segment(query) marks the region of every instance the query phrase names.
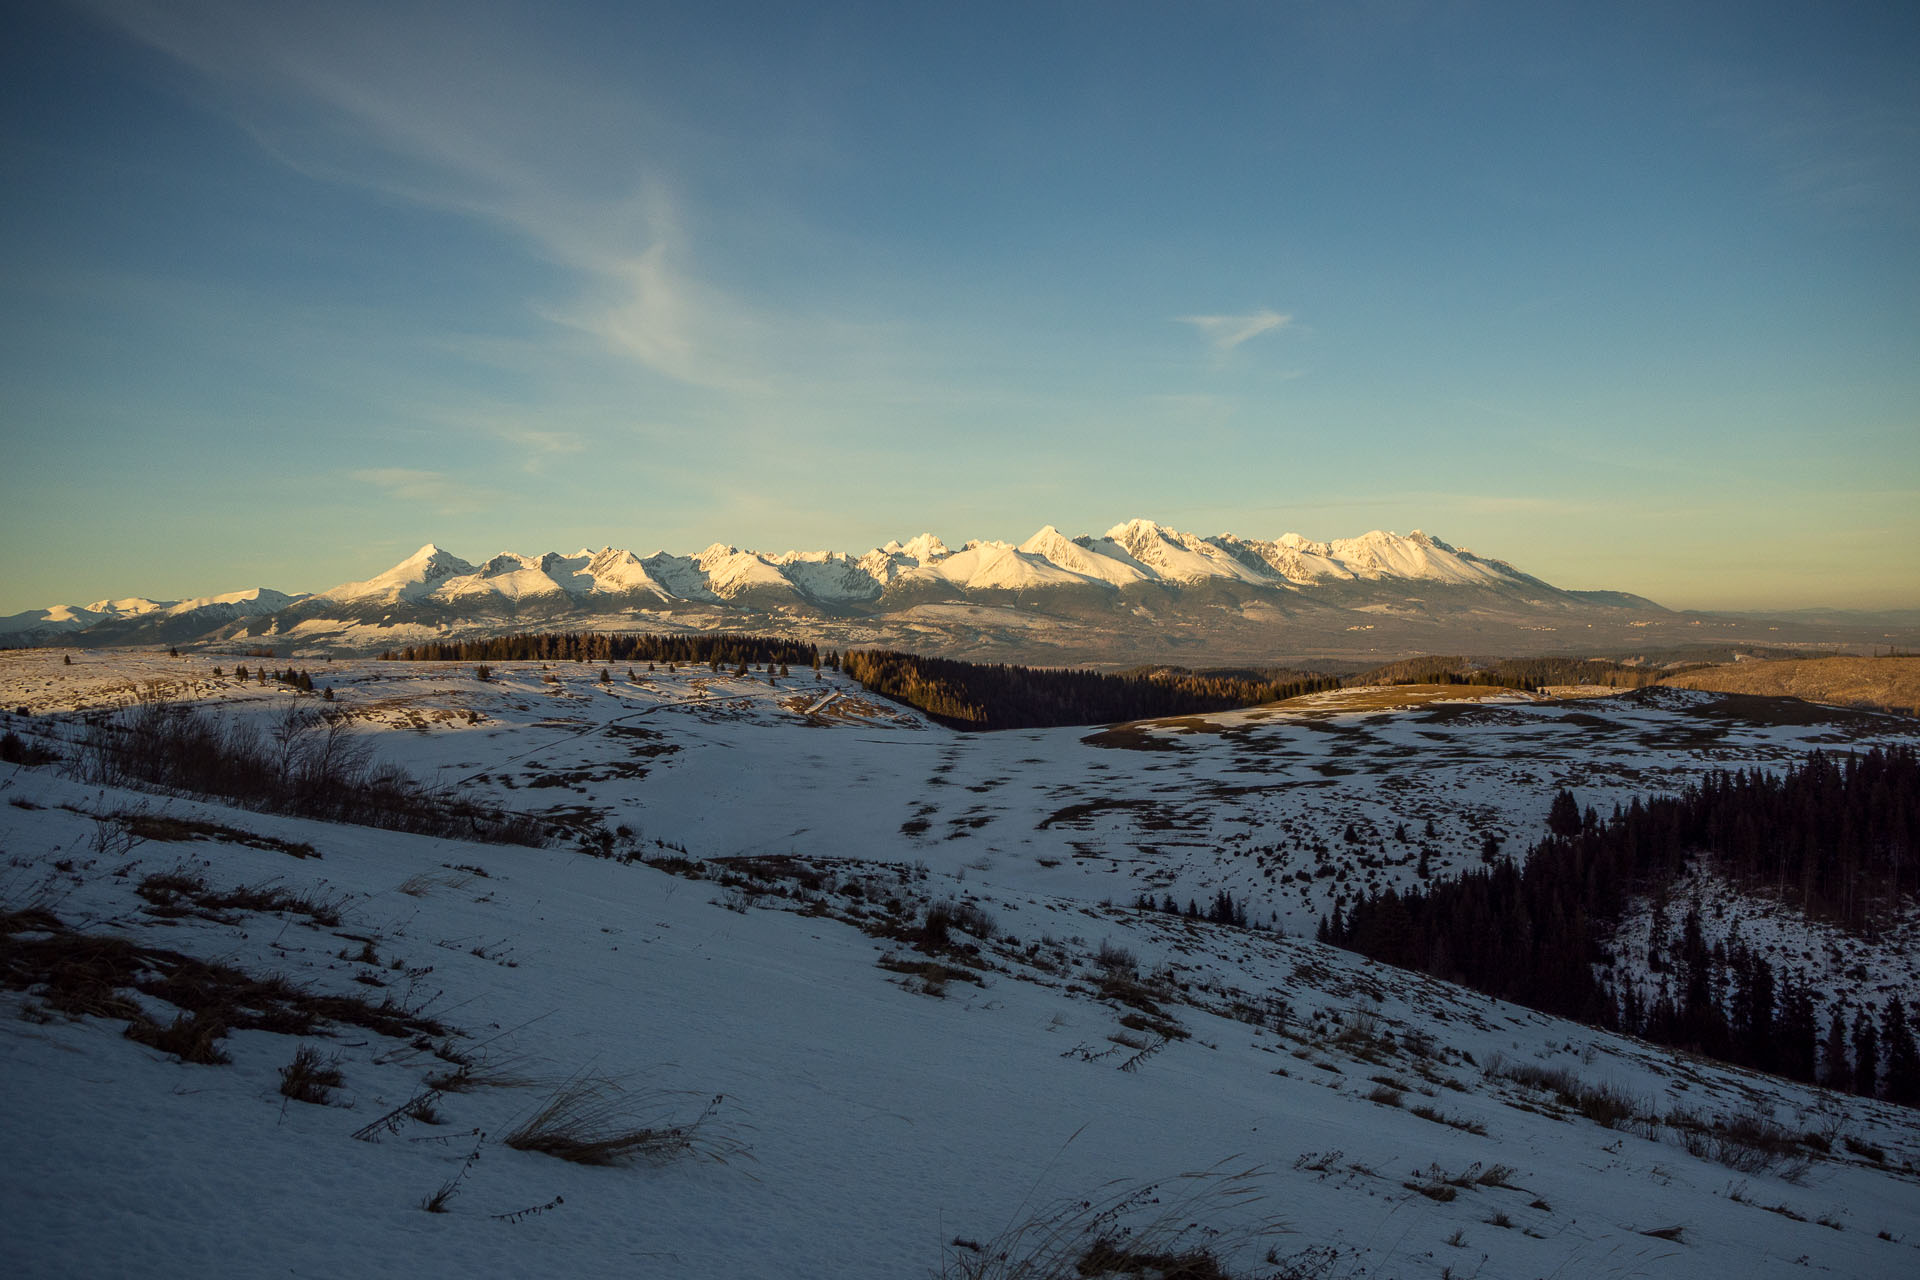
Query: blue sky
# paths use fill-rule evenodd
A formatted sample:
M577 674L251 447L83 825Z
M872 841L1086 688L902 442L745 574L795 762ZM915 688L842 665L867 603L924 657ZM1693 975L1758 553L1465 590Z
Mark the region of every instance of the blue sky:
M0 612L137 593L171 598L262 585L306 591L374 573L430 539L474 560L504 550L866 547L915 533L1021 539L1045 522L1090 533L1137 514L1198 532L1329 537L1416 526L1569 587L1634 589L1678 608L1920 607L1920 18L1920 8L1886 4L1671 6L1377 4L629 5L82 2L8 6L0 21L0 493Z

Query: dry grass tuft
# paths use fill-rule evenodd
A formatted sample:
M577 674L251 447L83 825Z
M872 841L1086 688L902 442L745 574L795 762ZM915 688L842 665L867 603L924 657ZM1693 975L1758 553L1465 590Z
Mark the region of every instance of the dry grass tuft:
M331 1099L330 1090L345 1081L336 1056L326 1058L313 1046L301 1045L288 1065L278 1069L281 1077L280 1093L291 1100L317 1105L326 1105Z
M876 961L877 966L888 971L904 975L902 985L921 994L944 997L948 982L957 980L984 987L984 981L971 970L933 960L904 956L889 952Z
M377 1005L355 997L309 993L277 973L258 978L235 967L109 935L87 934L69 929L47 911L9 913L0 929L0 987L35 991L46 1006L74 1018L91 1015L130 1019L127 1036L192 1061L225 1061L209 1043L231 1030L254 1029L292 1035L310 1035L330 1023L352 1025L398 1038L448 1035L448 1029L438 1021L386 999ZM183 1012L169 1028L154 1023L127 993L134 991L169 1003Z
M512 1061L489 1064L476 1064L472 1062L460 1062L448 1069L429 1075L424 1082L425 1087L436 1092L457 1094L488 1088L520 1088L536 1084L535 1080L516 1071Z
M218 1047L217 1041L227 1034L227 1027L217 1016L196 1012L177 1015L170 1025L164 1027L144 1016L139 1016L126 1027L124 1035L128 1038L173 1055L182 1062L203 1065L218 1065L230 1062L229 1056Z
M1270 1219L1248 1219L1262 1194L1259 1168L1233 1168L1225 1162L1210 1169L1137 1185L1109 1184L1103 1194L1057 1201L984 1243L957 1238L946 1249L939 1275L945 1280L1093 1280L1103 1277L1125 1277L1136 1280L1233 1280L1227 1259L1286 1229ZM1203 1225L1223 1220L1230 1226Z
M713 1122L725 1095L713 1095L692 1119L675 1121L669 1117L688 1095L657 1091L628 1094L615 1079L579 1073L561 1083L536 1110L502 1139L507 1146L590 1166L613 1166L639 1160L659 1163L696 1155L725 1163L728 1156L744 1153L744 1147L730 1136L715 1131Z

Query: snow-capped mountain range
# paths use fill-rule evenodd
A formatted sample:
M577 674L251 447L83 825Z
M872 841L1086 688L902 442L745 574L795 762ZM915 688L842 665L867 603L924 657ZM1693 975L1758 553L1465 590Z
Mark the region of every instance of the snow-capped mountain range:
M796 633L830 644L882 643L965 656L1027 661L1160 660L1188 650L1211 661L1238 661L1280 653L1430 648L1465 626L1479 647L1541 648L1538 634L1568 627L1619 629L1672 615L1643 598L1620 593L1569 591L1418 530L1321 541L1291 533L1272 539L1197 535L1136 518L1097 534L1070 537L1049 524L1021 543L974 539L954 548L930 532L854 554L835 551L761 552L718 542L691 555L604 548L535 555L507 552L473 563L431 543L381 573L312 594L292 595L263 588L178 602L134 598L30 611L0 620L0 644L188 643L288 639L291 645L345 652L442 636L556 625L628 629L748 629Z
M537 556L503 553L477 565L430 544L380 575L320 592L318 598L345 604L423 602L456 605L484 600L519 601L542 595L648 595L662 601L724 602L752 592L788 593L821 605L876 601L890 589L919 583L975 592L1077 587L1116 589L1144 583L1189 585L1211 579L1294 590L1324 583L1395 579L1456 585L1552 589L1501 561L1479 557L1417 530L1407 536L1377 531L1355 538L1319 543L1292 533L1268 542L1225 534L1205 538L1136 518L1097 536L1068 537L1049 524L1021 543L975 539L954 550L931 532L855 555L829 551L759 552L717 542L691 556L658 552L645 558L614 548Z
M0 618L0 636L12 633L39 633L58 634L84 631L104 623L153 622L187 619L203 621L210 626L218 622L270 614L306 598L304 594L292 595L266 588L254 588L182 601L164 601L138 597L97 601L87 605L59 605Z

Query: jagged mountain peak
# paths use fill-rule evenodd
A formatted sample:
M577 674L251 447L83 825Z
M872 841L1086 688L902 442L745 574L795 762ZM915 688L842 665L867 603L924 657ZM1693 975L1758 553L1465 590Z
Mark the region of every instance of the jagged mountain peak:
M1419 528L1406 535L1376 529L1352 538L1321 541L1290 532L1265 540L1227 532L1203 537L1145 517L1133 517L1096 534L1073 535L1046 523L1020 543L976 537L954 548L930 530L856 555L830 550L760 551L719 540L690 555L660 551L646 557L609 545L533 555L507 549L476 565L431 542L369 579L340 584L311 599L261 589L177 604L136 598L36 611L0 620L0 635L56 637L97 628L118 640L203 607L214 622L247 619L248 634L262 634L259 614L277 615L267 628L325 632L328 625L510 626L516 619L566 617L611 618L642 609L657 617L716 608L765 613L892 618L895 610L940 608L961 601L1082 618L1149 618L1154 601L1177 602L1187 591L1224 586L1230 594L1197 596L1191 608L1223 608L1275 619L1306 597L1331 610L1400 608L1402 599L1429 610L1442 588L1496 592L1498 608L1625 608L1558 590L1499 561L1461 550ZM1341 632L1372 630L1369 618L1340 621ZM1149 586L1167 594L1136 598L1126 593ZM1473 608L1497 606L1491 595Z

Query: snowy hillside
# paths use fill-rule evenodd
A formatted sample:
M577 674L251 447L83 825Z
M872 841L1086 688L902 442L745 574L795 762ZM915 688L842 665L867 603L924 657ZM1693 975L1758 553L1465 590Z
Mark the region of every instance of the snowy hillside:
M1920 1146L1910 1112L1695 1061L1530 1013L1295 938L1131 910L1136 890L1240 897L1294 929L1359 883L1469 862L1490 830L1520 843L1561 784L1601 807L1718 763L1786 761L1814 747L1913 738L1913 722L1851 713L1768 723L1700 693L1556 703L1416 701L1400 690L1133 729L960 736L825 675L548 666L322 663L311 696L160 654L0 654L6 729L72 759L82 709L173 697L266 731L302 712L342 712L355 739L449 791L542 814L558 842L539 850L337 825L74 781L58 764L0 765L5 970L1 1132L0 1198L15 1274L872 1276L1009 1275L1024 1250L1051 1243L1068 1264L1207 1249L1243 1276L1908 1275L1920 1261ZM586 1137L605 1167L555 1156Z

